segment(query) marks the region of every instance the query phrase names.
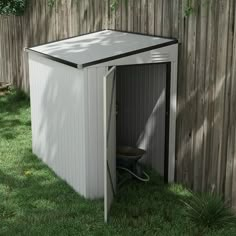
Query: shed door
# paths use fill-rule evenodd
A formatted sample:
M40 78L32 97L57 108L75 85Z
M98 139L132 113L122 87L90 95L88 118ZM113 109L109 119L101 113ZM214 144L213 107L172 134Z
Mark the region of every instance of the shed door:
M109 213L113 199L115 195L116 189L116 67L112 67L108 72L104 78L103 82L104 88L104 128L104 146L105 150L104 165L104 219L107 223Z

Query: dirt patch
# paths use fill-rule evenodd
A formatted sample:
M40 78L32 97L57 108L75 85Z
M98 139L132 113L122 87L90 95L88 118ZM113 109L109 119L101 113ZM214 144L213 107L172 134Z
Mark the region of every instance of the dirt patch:
M10 83L4 82L0 82L0 96L4 96L5 95L9 92L9 87L12 85Z
M8 94L10 92L8 91L0 91L0 96L4 96Z

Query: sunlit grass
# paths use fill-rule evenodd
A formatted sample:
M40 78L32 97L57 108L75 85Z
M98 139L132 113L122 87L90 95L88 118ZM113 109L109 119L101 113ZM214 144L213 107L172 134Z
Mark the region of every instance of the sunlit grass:
M112 208L109 224L103 224L103 200L92 201L86 200L73 191L66 183L61 180L46 166L32 154L31 145L31 129L29 99L22 93L12 91L9 95L0 97L0 235L120 235L161 235L165 236L180 235L198 235L198 230L185 216L185 211L183 201L188 200L192 197L188 190L180 185L175 184L169 185L164 185L163 180L154 172L150 172L151 180L149 183L140 183L133 180L130 180L118 190L117 196ZM207 231L204 235L236 235L236 228L228 228L215 231Z

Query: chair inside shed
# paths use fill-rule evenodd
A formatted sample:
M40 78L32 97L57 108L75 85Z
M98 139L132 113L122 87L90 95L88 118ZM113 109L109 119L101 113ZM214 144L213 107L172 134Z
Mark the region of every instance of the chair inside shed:
M167 64L142 64L138 65L134 65L118 66L116 72L116 131L117 153L118 166L120 165L132 170L132 163L129 167L129 156L132 158L131 163L137 161L143 165L155 170L162 176L168 173L164 173L165 143L165 130L166 90ZM140 169L136 170L138 176L142 175ZM127 162L125 161L125 157L127 157ZM123 158L121 158L123 153Z

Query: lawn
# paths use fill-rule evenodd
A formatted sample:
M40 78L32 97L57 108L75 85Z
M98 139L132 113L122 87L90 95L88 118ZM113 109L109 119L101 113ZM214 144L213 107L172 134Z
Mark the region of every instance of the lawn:
M14 91L4 96L0 96L0 235L109 235L160 235L164 236L181 235L186 235L197 236L204 235L213 236L236 235L236 228L228 229L224 229L216 231L208 230L205 234L199 233L197 228L192 225L184 215L184 207L182 201L191 198L189 191L180 185L175 184L171 185L164 185L162 179L155 172L150 172L151 180L149 183L141 183L131 180L119 190L112 208L109 224L104 224L103 219L103 200L91 201L85 200L72 190L66 183L61 180L46 166L32 154L31 145L31 129L29 99L22 93Z

